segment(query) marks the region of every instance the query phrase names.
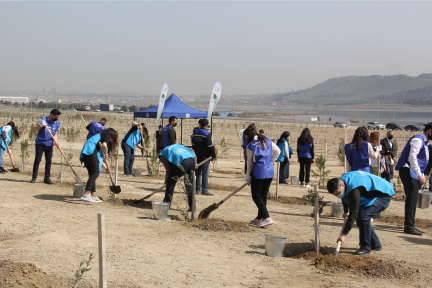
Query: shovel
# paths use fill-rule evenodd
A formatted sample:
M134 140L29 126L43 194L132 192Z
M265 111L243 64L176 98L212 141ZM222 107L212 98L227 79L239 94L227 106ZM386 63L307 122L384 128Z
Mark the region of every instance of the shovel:
M217 209L222 204L231 197L246 186L247 184L248 183L244 183L243 185L238 188L233 192L226 197L218 203L214 203L200 212L198 219L206 219L209 217L210 213Z
M107 164L106 159L103 160L106 166L105 171L106 169L107 174L109 175L111 180L112 186L109 186L111 192L113 192L115 194L119 194L121 191L121 187L117 185L115 185L115 183L111 174L111 172L109 168L108 163ZM102 151L102 146L101 142L98 142L99 145Z
M334 256L338 256L340 249L341 245L341 241L338 241L337 243L337 247L335 253L334 251ZM345 217L343 225L341 231L340 235L341 235L345 227L346 223L348 219L348 217Z
M148 151L149 150L145 151L147 166L147 170L149 175L152 175L152 170L150 166L149 165L148 159L147 155ZM141 132L141 136L144 149L145 148L148 148L145 146L145 142L142 132L143 127L141 126L142 127Z
M76 182L76 184L78 184L82 185L82 182L80 178L77 173L76 173L66 157L61 148L58 147L59 150L63 156L65 160L71 169L74 175L74 178ZM52 138L54 142L55 143L57 144L58 143L55 139L53 135L49 129L49 128L45 126L45 129L48 131Z
M80 115L80 116L83 121L85 125L86 127L87 125L82 115Z
M3 139L3 140L6 145L7 150L12 164L13 168L12 167L11 172L20 172L20 169L19 168L15 168L14 163L12 158L11 153L8 152L12 151L10 150L6 140ZM1 155L0 155L1 158L3 156Z

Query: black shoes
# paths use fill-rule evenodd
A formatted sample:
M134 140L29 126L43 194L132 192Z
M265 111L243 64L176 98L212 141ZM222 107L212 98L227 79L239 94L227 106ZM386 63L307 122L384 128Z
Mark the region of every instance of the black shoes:
M365 255L370 255L370 250L367 250L363 248L359 248L361 249L356 250L354 254L356 255L367 256ZM379 247L381 247L380 245Z
M415 228L404 228L404 233L406 234L410 234L420 236L424 234L418 230L414 227Z
M35 183L36 182L36 178L32 178L30 182L31 183Z
M2 167L0 167L0 174L5 174L7 171Z
M54 184L50 179L44 179L44 183L47 184L51 185Z
M380 244L379 246L371 247L371 250L376 251L381 251L382 250L382 246Z
M203 192L202 195L211 196L215 195L208 192Z

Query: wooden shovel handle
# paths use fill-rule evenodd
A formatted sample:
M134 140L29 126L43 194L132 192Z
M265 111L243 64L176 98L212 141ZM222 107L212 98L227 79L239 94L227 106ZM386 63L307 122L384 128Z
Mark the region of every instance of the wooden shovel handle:
M338 241L337 243L336 252L339 252L340 250L341 245L341 241Z
M218 203L217 202L217 206L219 206L235 194L242 189L248 184L246 183L243 184L243 185L238 188L233 192L226 197Z
M153 195L160 191L166 187L166 185L164 185L158 189L157 190L153 192L141 199L142 200L147 199Z
M10 149L9 148L8 143L7 145L7 140L3 139L4 143L6 144L7 152L9 155L10 159L12 163L13 168L15 169L15 167L11 154L9 154ZM0 155L1 158L3 156L1 155Z
M86 126L87 126L87 125L82 115L80 113L80 116Z
M113 186L115 186L115 183L111 174L111 172L108 166L108 162L107 164L105 157L103 160L104 164L105 162L106 167L105 169L108 175L109 175ZM103 155L103 152L102 147L103 147L101 142L98 142L100 148L102 152Z
M201 162L196 166L196 168L200 167L200 166L209 161L213 158L211 157L208 158Z

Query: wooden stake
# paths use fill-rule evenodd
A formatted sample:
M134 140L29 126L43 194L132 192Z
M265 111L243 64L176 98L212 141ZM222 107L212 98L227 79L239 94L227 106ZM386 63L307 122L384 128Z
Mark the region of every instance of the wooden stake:
M319 186L317 185L314 186L315 194L316 198L315 199L315 251L318 255L320 252L320 248L319 229L319 192L318 190Z
M377 163L377 176L380 177L380 155L378 152ZM380 132L378 128L378 146L380 143Z
M99 288L106 288L107 286L106 271L106 261L105 240L105 218L103 213L98 213L98 235L99 257Z
M279 183L280 165L280 162L277 162L276 177L275 176L276 180L276 192L275 196L277 200L278 197L278 193Z
M193 174L192 181L193 181L192 186L193 186L192 191L192 207L190 207L191 209L191 220L194 220L196 205L196 193L195 195L196 187L196 181L195 171L193 171L192 174Z
M344 163L343 161L344 169L344 173L348 172L347 171L346 162L346 156L344 152ZM346 144L347 141L347 132L348 131L344 130L344 142L346 146L347 142Z

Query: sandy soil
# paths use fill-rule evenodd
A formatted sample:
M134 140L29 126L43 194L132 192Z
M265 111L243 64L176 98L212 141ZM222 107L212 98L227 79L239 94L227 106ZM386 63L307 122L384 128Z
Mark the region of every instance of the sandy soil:
M353 228L342 248L339 261L329 254L324 260L317 256L291 257L313 249L314 237L313 219L309 216L313 207L303 205L297 200L307 193L306 188L290 185L279 186L278 195L284 197L281 201L269 200L268 208L275 223L267 228L259 229L246 224L256 216L256 208L250 196L250 190L246 187L213 212L207 221L185 222L181 210L174 207L169 212L169 221L155 221L149 204L134 205L134 201L143 197L163 185L163 177L149 178L145 173L140 177L118 177L123 192L117 198L126 200L105 201L109 198L106 174L102 174L98 181L98 191L105 203L88 203L72 197L73 175L67 167L64 171L63 183L50 186L43 184L41 175L36 184L29 184L28 163L25 172L0 175L0 260L34 264L49 276L66 285L77 269L80 261L87 259L90 253L98 254L97 213L104 213L106 218L107 274L109 287L314 287L429 287L432 280L430 263L432 239L431 217L432 209L417 209L417 218L425 221L419 222L426 232L424 236L405 235L396 216L403 217L404 200L393 200L381 220L374 221L373 225L383 245L383 250L372 254L374 259L366 261L350 255L358 248L358 230ZM217 124L214 130L217 145L228 134L228 150L212 170L210 181L210 192L216 194L212 197L197 195L197 212L222 199L245 182L241 173L243 162L238 161L240 153L238 132L231 126L229 132L224 126L219 132ZM340 176L343 171L336 158L336 141L344 136L340 129L312 127L317 145L317 155L325 153L325 137L328 137L328 168L333 176ZM340 231L343 221L330 215L330 207L325 207L320 219L320 247L331 255L336 247L335 241ZM265 237L266 233L288 237L283 257L278 259L265 256ZM302 127L290 125L260 124L272 138L288 129L297 138ZM96 257L81 283L80 287L98 287L98 266ZM70 152L64 140L66 152L74 154L73 165L82 179L87 180L86 171L76 160L83 141L75 141ZM184 209L185 201L182 193L176 188L173 205ZM55 153L52 175L54 181L59 173L60 153ZM290 169L291 175L298 175L298 165L295 154ZM325 201L336 201L335 197L321 189ZM29 279L25 273L15 268L15 278ZM135 167L146 167L145 160L137 156ZM158 193L148 200L161 202L164 193ZM0 265L0 282L6 278L7 270ZM8 287L33 287L11 281ZM193 128L193 124L183 128L185 134ZM275 195L276 184L271 186L271 195ZM11 168L5 155L6 168ZM313 177L313 184L317 184L317 179ZM42 162L40 172L44 171Z

